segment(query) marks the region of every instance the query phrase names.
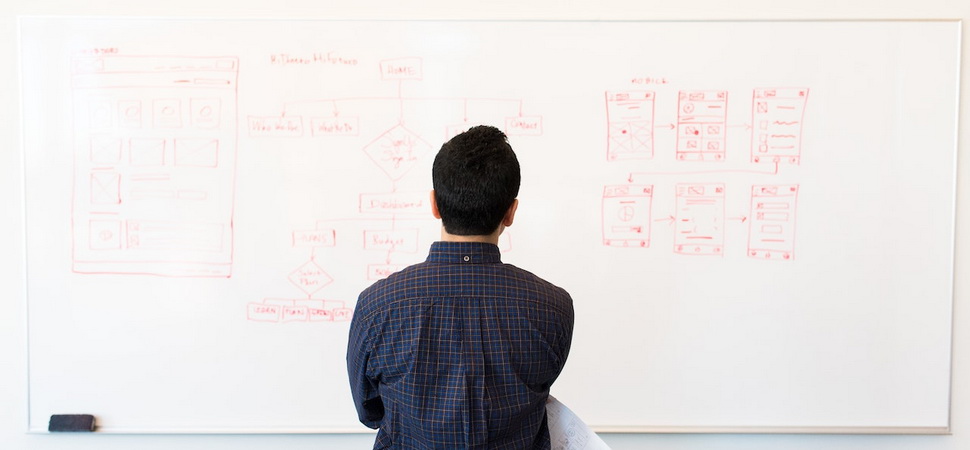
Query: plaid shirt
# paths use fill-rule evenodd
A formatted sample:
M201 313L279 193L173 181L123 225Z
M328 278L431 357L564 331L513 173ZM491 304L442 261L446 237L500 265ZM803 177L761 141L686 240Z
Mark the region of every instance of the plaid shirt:
M551 387L563 368L570 346L574 321L572 301L567 292L522 269L501 262L499 248L493 244L463 242L435 242L426 261L407 268L369 287L360 294L350 330L347 363L352 393L361 423L379 429L374 448L417 449L547 449L551 446L544 407Z

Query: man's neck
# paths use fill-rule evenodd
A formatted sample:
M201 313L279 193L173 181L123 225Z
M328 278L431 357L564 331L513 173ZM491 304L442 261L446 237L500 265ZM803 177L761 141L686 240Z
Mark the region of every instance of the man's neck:
M487 235L454 235L447 232L443 226L441 229L441 241L450 242L474 242L489 243L497 245L499 240L499 237L504 230L504 226L499 226L494 233Z

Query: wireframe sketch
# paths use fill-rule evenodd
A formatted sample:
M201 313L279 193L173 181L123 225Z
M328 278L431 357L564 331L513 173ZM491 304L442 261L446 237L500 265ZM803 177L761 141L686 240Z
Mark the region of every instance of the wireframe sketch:
M756 163L767 162L775 162L799 164L801 155L802 124L809 90L805 88L767 88L754 90L752 112L751 161Z
M236 119L238 60L232 57L128 56L104 55L75 58L72 62L72 83L74 102L75 181L73 191L73 271L80 273L146 274L185 277L228 277L231 273L233 232L232 213L236 143Z
M678 184L676 188L676 211L674 249L675 253L690 255L714 255L719 256L723 254L724 241L725 207L725 188L723 183L710 183L706 184Z
M799 189L799 185L758 185L752 187L751 200L751 221L749 227L748 255L752 258L786 260L792 260L794 256L797 194Z
M622 247L650 247L651 211L653 195L653 185L614 185L604 187L602 206L602 239L604 245Z
M725 148L726 140L728 95L727 91L680 91L678 97L677 134L677 159L689 161L722 161L725 157Z
M654 111L655 93L650 91L624 91L620 92L606 92L608 131L607 160L627 159L651 159L654 155L653 131L654 127Z

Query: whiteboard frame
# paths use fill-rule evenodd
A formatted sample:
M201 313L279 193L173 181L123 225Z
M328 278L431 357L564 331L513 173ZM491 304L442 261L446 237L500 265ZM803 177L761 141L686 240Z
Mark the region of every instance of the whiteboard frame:
M597 433L636 434L754 434L777 435L781 434L866 435L952 435L953 403L954 317L958 220L959 191L960 129L960 119L964 114L964 106L961 101L963 20L958 18L934 18L830 19L821 18L801 19L750 19L650 20L506 19L328 19L289 17L211 17L68 15L26 15L16 15L17 27L18 101L21 115L20 140L21 185L25 199L21 206L23 233L21 237L24 269L22 279L24 283L24 320L26 396L26 434L49 434L46 428L31 426L30 351L30 302L27 242L28 227L26 198L28 189L26 156L27 148L25 139L28 125L23 119L24 111L22 23L23 19L60 19L123 20L132 19L199 21L214 20L269 22L299 21L320 23L353 22L448 23L636 23L641 24L668 23L949 23L957 26L956 41L955 106L952 175L953 193L951 233L948 239L950 246L949 284L950 348L948 364L948 406L946 426L653 426L622 426L590 425ZM130 435L170 434L175 435L254 435L371 434L376 431L363 428L322 427L318 428L188 428L96 427L95 434Z

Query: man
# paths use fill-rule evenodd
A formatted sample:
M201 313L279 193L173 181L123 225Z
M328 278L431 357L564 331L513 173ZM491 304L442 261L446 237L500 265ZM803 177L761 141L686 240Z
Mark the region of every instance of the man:
M347 360L350 383L360 422L378 430L374 448L511 449L550 449L545 407L550 387L563 368L570 347L574 319L571 299L567 292L522 269L501 262L497 244L500 234L514 222L520 178L519 163L503 132L493 127L477 126L443 144L432 166L431 214L442 221L441 241L432 244L427 261L408 267L361 292L351 324Z

